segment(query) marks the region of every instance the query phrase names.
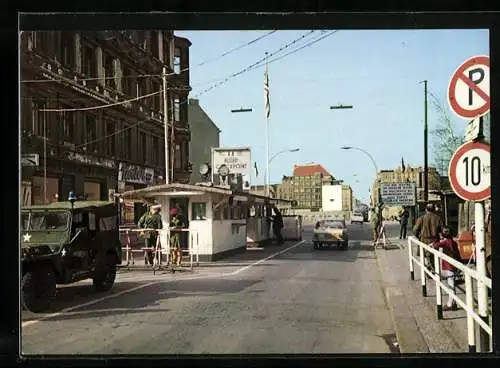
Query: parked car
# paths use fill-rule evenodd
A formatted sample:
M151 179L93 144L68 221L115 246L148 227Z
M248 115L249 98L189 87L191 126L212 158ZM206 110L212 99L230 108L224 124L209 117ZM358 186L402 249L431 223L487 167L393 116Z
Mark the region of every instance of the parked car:
M355 211L354 210L351 214L350 221L352 223L358 223L363 224L364 220L364 216L363 213Z
M319 249L325 246L330 246L335 245L339 247L343 250L348 250L348 237L347 228L345 220L323 220L317 222L315 226L313 237L313 249Z

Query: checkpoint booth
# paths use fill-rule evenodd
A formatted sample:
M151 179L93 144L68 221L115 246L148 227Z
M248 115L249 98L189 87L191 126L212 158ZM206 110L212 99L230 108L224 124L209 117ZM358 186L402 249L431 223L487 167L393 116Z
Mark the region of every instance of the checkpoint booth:
M169 244L169 235L170 209L175 207L179 209L186 224L185 233L186 251L190 257L194 257L197 263L201 261L212 261L234 252L246 249L247 241L247 210L248 194L238 194L228 189L204 185L196 185L172 183L160 185L125 192L120 195L125 200L161 204L162 208L160 212L164 230L159 232L159 237L163 254L168 254L170 249Z

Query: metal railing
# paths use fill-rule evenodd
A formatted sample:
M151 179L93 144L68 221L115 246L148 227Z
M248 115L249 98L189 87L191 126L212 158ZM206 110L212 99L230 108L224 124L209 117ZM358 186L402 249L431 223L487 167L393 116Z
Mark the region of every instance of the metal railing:
M171 247L170 246L170 238L172 232L189 232L188 249L180 249L181 254L187 254L189 257L189 265L192 269L195 262L198 267L199 265L199 236L198 232L188 229L149 229L123 228L119 231L125 233L125 245L122 249L122 251L125 255L126 267L130 267L131 264L134 265L135 261L134 253L141 253L145 254L150 251L154 252L154 261L153 268L160 267L162 264L162 256L165 255L166 259L166 265L170 264ZM149 247L143 246L134 249L131 244L130 238L130 234L134 233L139 234L146 234L150 232L158 232L156 247ZM165 241L162 242L162 236L164 236Z
M409 236L408 241L409 264L410 276L414 281L414 263L420 267L420 279L422 287L422 296L427 297L427 285L426 274L435 281L436 295L437 319L443 319L442 298L442 289L467 313L467 327L469 352L476 352L476 323L480 328L480 337L486 332L491 342L492 332L491 319L484 315L481 316L476 310L476 303L474 302L473 279L478 283L478 291L481 286L485 286L491 290L492 281L489 277L481 275L478 271L473 269L450 257L443 253L443 249L436 250L435 248L420 241L415 236ZM465 301L458 297L455 291L451 289L448 285L443 283L441 279L441 261L445 261L463 273L465 280ZM428 270L425 264L424 251L434 255L434 271ZM487 306L488 300L482 301L478 292L478 310L481 303ZM419 252L417 257L413 256L413 244L417 245ZM486 349L490 350L490 347L485 348L486 343L482 342L482 349Z

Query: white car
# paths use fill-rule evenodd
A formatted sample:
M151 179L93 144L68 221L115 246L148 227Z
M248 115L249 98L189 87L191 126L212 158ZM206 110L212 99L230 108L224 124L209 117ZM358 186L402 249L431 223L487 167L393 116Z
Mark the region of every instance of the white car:
M351 215L350 220L351 224L356 223L364 224L364 218L363 213L359 212L352 212Z

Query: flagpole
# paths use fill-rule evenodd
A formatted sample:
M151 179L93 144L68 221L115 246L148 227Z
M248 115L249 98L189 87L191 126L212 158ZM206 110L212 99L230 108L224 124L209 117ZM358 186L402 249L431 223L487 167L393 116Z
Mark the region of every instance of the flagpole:
M266 196L270 196L270 182L269 159L270 146L269 127L269 115L268 110L266 105L266 130L265 134L266 138L266 176L265 180L266 190ZM268 71L268 54L269 53L265 52L266 75L266 81L268 90L266 92L267 104L269 104L269 98Z

